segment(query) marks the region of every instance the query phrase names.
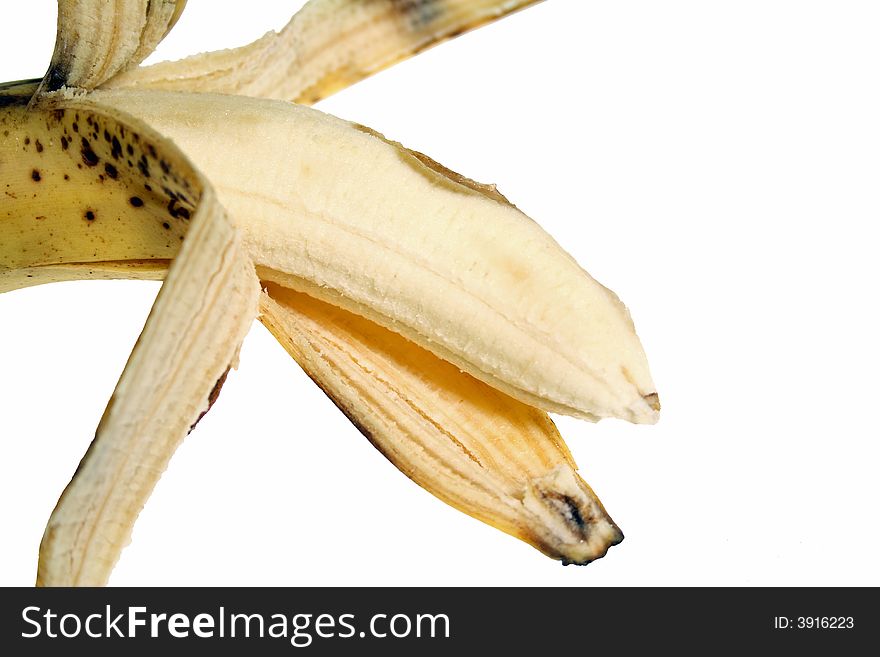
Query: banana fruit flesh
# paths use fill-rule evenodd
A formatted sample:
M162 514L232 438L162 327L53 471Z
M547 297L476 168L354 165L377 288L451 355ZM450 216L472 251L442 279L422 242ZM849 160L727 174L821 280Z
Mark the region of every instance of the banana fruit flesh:
M660 409L642 349L625 306L492 186L476 183L360 125L287 103L237 96L159 91L163 88L230 92L313 101L404 57L532 2L432 0L416 3L311 0L283 31L240 49L134 70L177 19L183 2L59 0L59 45L45 81L0 86L0 271L0 292L58 280L110 278L166 279L86 456L51 516L41 547L38 580L40 585L104 585L142 507L177 445L213 403L251 321L257 315L312 378L393 464L436 497L566 563L586 563L601 556L623 536L583 479L546 411L651 423ZM102 11L107 19L106 31L71 49L72 36ZM255 85L247 86L240 67L256 67ZM373 42L385 30L400 38Z
M270 32L256 41L243 47L200 54L179 61L165 62L124 72L105 86L222 93L291 100L306 104L314 103L383 69L447 40L533 4L538 0L322 0L313 0L305 5L280 32Z
M451 176L432 161L359 126L290 103L221 95L99 90L91 97L136 115L174 140L212 180L225 207L239 220L261 277L347 308L401 334L507 394L545 410L587 418L618 417L634 422L651 423L657 420L656 395L644 353L626 309L615 295L591 278L547 233L503 197L463 178ZM236 163L250 160L245 173Z

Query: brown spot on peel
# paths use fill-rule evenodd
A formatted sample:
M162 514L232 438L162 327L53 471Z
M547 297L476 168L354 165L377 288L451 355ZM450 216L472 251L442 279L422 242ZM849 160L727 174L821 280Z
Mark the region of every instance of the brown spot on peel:
M142 155L140 159L138 160L137 165L138 168L143 175L148 178L151 177L150 174L149 166L147 161L146 156Z
M93 167L97 165L100 159L92 149L90 143L86 138L82 138L81 143L81 154L83 162L88 166Z
M406 18L412 30L417 31L425 30L441 16L443 12L442 3L435 0L391 0L391 4L395 12Z
M208 406L199 416L191 426L189 432L193 430L201 420L211 409L217 400L231 368L231 365L224 372L214 385L208 397Z

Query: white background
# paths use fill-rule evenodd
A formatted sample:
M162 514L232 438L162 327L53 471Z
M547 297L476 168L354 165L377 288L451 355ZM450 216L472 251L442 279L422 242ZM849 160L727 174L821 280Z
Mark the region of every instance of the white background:
M880 188L880 6L877 2L616 0L612 2L551 0L397 66L322 103L321 109L364 123L480 181L491 182L554 235L593 275L616 291L630 307L650 359L664 408L658 426L638 427L610 420L594 425L560 417L559 426L589 481L628 537L605 558L585 568L564 568L525 545L446 506L398 473L339 413L259 324L254 327L219 402L177 453L144 511L110 583L118 585L880 585L878 509L880 321L878 315ZM84 282L17 291L0 297L0 496L2 503L0 585L31 585L43 526L87 445L157 291L157 283ZM183 18L152 61L243 43L284 24L301 2L191 0ZM0 79L36 78L45 70L54 42L54 2L6 3L0 29Z

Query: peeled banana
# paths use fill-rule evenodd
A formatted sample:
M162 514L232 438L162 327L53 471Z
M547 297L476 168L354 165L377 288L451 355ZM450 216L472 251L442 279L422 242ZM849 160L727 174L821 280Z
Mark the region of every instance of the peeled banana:
M59 44L44 80L0 86L0 254L0 292L53 281L92 278L166 279L88 452L51 517L41 546L38 585L98 585L106 583L141 508L175 448L216 398L250 322L257 316L333 401L399 469L440 499L566 563L589 563L623 536L584 481L546 410L594 420L612 416L643 424L656 422L660 404L628 311L614 294L591 278L556 242L493 187L476 183L370 130L297 104L206 90L312 101L443 39L531 3L527 2L431 0L423 3L311 0L284 30L249 46L154 67L134 68L177 21L183 2L59 2ZM87 44L75 38L99 14L108 18ZM401 38L368 47L383 30L394 30ZM252 86L240 73L245 66L260 70Z

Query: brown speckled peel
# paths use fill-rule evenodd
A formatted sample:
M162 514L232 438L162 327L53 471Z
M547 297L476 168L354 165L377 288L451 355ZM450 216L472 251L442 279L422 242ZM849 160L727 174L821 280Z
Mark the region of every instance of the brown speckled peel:
M200 200L189 176L179 175L176 167L158 156L153 138L108 114L59 105L48 99L43 103L54 103L44 109L26 109L24 103L8 103L4 111L6 131L0 131L0 159L7 163L0 171L0 191L8 202L0 205L0 215L6 247L0 253L0 291L14 287L18 269L27 267L108 261L173 259L188 228L188 218ZM29 98L33 85L24 85L5 92L21 99ZM65 236L62 244L52 235Z

